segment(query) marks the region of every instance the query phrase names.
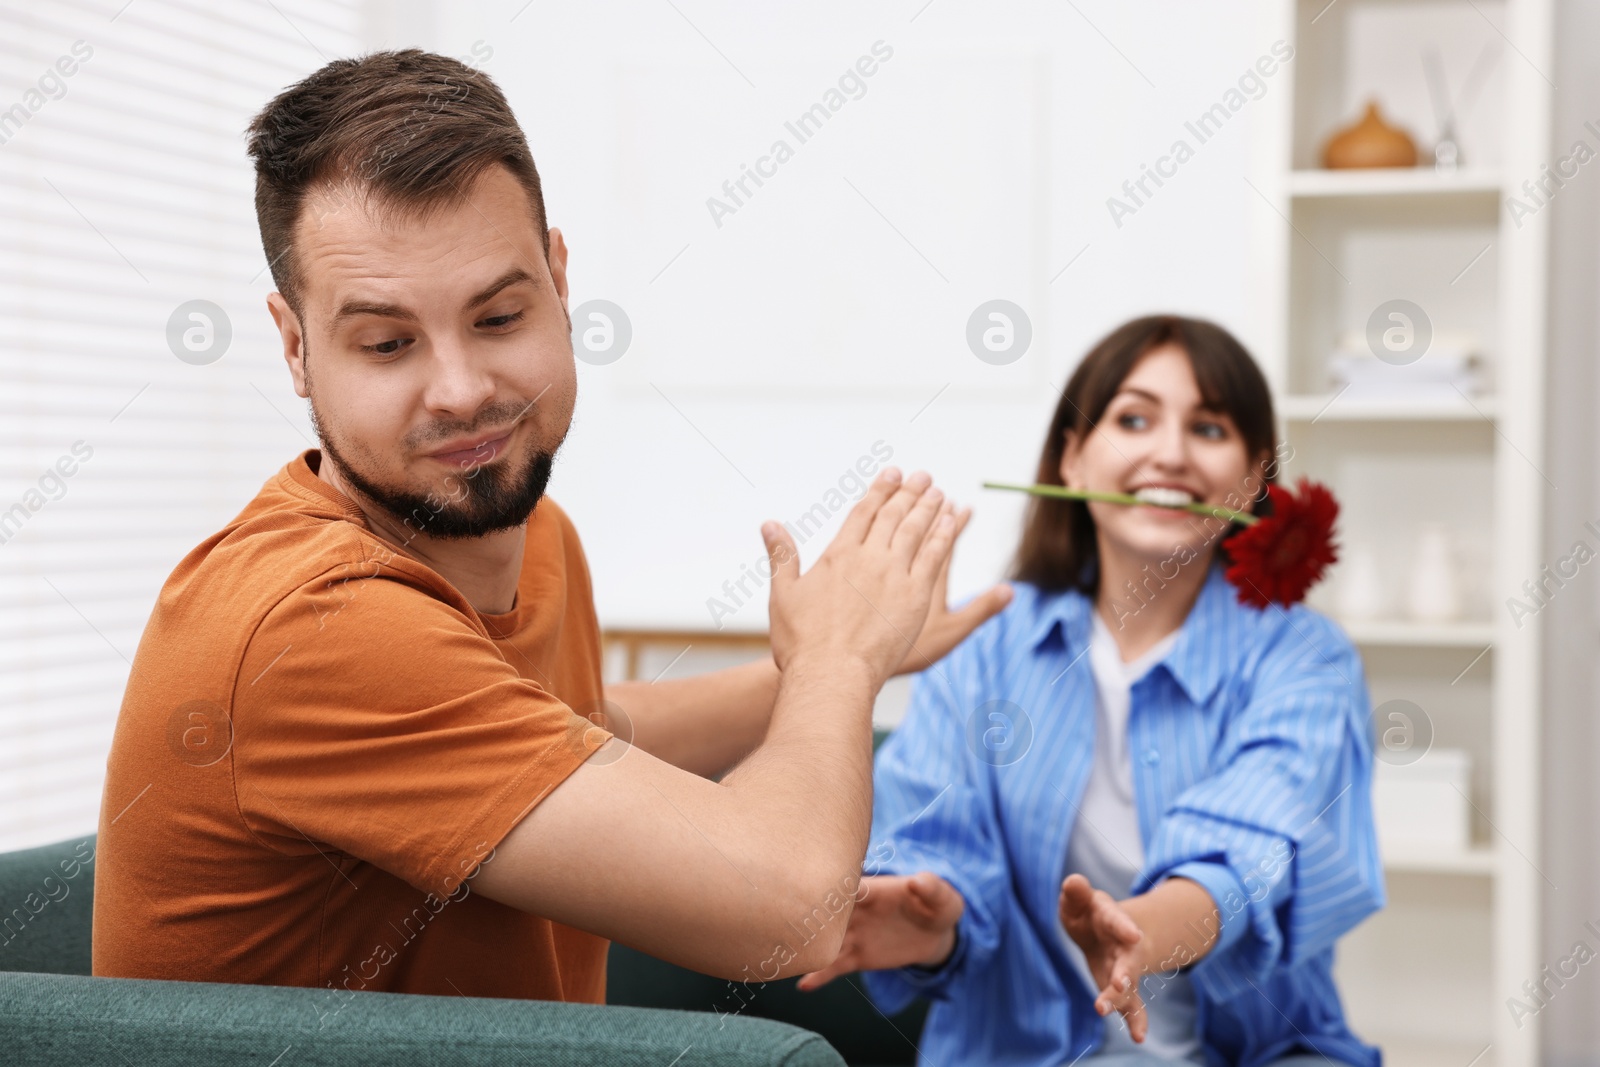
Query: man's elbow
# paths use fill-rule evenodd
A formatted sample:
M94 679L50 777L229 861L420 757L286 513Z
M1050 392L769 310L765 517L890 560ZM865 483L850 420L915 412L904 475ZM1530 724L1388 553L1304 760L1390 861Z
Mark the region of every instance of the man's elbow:
M859 859L853 864L848 858L799 856L794 849L774 850L755 865L755 881L731 885L715 904L703 897L696 902L698 935L685 931L680 935L696 970L737 981L761 982L808 973L828 966L840 953L860 886Z
M780 911L766 918L765 925L771 930L775 949L783 949L774 953L777 970L771 978L789 977L821 969L831 964L841 951L855 901L852 894L836 882L810 892L789 896Z
M850 894L827 890L814 894L796 892L780 894L748 914L736 929L724 928L723 950L716 959L707 961L696 969L734 980L750 982L778 980L821 969L832 963L841 950L855 899Z
M744 937L723 942L723 949L711 957L683 958L680 963L713 976L744 983L768 982L800 975L825 968L838 956L843 943L842 930L826 929L811 936L779 922L764 921L757 923Z
M777 977L784 978L792 977L824 969L833 963L839 955L843 945L842 929L837 935L831 933L818 938L806 946L791 963L782 968Z

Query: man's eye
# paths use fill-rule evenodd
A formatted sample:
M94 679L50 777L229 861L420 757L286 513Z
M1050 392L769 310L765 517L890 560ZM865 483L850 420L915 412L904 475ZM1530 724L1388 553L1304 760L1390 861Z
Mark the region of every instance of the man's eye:
M508 326L522 319L524 315L520 312L490 317L480 321L479 325L494 328Z
M379 355L392 355L398 353L404 345L408 343L408 339L390 339L371 345L364 345L360 348L366 352Z

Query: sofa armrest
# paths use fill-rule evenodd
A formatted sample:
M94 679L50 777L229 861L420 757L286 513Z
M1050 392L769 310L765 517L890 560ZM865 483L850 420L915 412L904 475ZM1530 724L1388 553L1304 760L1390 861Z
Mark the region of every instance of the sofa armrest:
M843 1061L819 1035L767 1020L678 1011L483 998L449 997L21 973L0 974L0 1044L9 1062L117 1067L126 1065L336 1067L430 1064L464 1067L586 1065L680 1067L763 1064L785 1067L843 1067Z

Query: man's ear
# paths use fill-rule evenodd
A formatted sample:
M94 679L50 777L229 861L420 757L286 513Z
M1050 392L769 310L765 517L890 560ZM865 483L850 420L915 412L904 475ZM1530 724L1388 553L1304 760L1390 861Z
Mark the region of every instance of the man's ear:
M284 357L289 368L296 393L303 398L308 397L305 374L303 336L299 320L281 293L275 291L267 295L267 305L282 338Z
M1081 469L1082 437L1070 428L1064 431L1064 446L1059 471L1063 485L1070 488L1084 488Z
M560 229L552 226L549 230L550 251L548 258L548 264L552 279L562 304L563 309L570 317L566 268L568 252Z

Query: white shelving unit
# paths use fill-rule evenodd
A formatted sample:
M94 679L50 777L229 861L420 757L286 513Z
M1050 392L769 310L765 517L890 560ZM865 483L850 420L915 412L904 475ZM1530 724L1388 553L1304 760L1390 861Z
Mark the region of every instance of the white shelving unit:
M1385 869L1391 873L1436 873L1488 877L1492 877L1496 870L1496 852L1490 847L1476 847L1463 850L1437 850L1407 849L1402 853L1384 855Z
M1541 210L1514 220L1505 202L1550 161L1552 0L1262 0L1265 42L1283 39L1296 49L1290 76L1262 98L1247 191L1258 207L1249 241L1261 314L1250 339L1275 388L1284 435L1296 452L1283 474L1327 482L1342 502L1342 543L1372 553L1388 586L1402 590L1422 523L1444 522L1454 536L1468 581L1468 610L1459 622L1425 624L1396 617L1345 625L1363 655L1375 706L1397 697L1418 703L1431 720L1435 744L1471 753L1472 841L1466 849L1385 848L1390 905L1340 944L1339 979L1353 1026L1397 1067L1534 1067L1539 1061L1539 1019L1514 1020L1506 1003L1540 972L1540 620L1513 621L1504 601L1541 570L1542 461L1547 217ZM1341 338L1363 335L1370 315L1388 299L1408 299L1426 310L1435 332L1476 338L1486 387L1429 403L1344 396L1333 384L1325 362ZM1456 119L1464 165L1450 173L1430 167L1330 172L1319 167L1322 143L1376 98L1390 121L1410 130L1427 159L1435 129L1422 62L1425 50L1439 55L1453 94L1471 69L1487 77Z
M1481 649L1492 646L1496 630L1491 622L1416 623L1384 620L1380 621L1348 622L1344 624L1345 631L1358 646L1371 647L1451 648Z
M1479 396L1450 401L1422 403L1401 400L1381 401L1362 399L1345 399L1335 392L1321 395L1290 395L1281 397L1277 405L1279 416L1289 423L1399 421L1452 421L1475 422L1495 419L1498 406L1494 397Z
M1502 181L1500 172L1483 168L1462 168L1452 173L1420 168L1388 168L1356 171L1296 170L1289 174L1287 184L1289 195L1296 197L1389 197L1463 195L1485 196L1496 201L1501 193Z

